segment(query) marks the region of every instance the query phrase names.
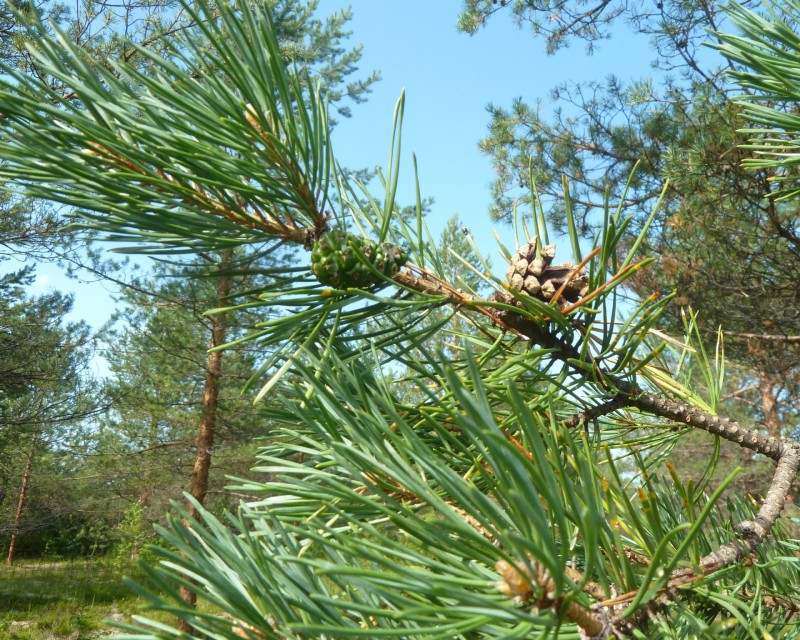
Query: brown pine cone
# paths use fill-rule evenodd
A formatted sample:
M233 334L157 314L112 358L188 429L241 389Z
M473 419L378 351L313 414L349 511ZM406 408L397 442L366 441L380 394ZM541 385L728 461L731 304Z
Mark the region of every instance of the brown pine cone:
M552 265L556 250L555 244L545 246L537 253L537 243L535 239L518 249L512 257L506 276L511 287L545 302L549 302L566 281L575 266L569 263ZM587 292L587 279L585 268L581 268L567 283L557 302L559 308L578 301Z

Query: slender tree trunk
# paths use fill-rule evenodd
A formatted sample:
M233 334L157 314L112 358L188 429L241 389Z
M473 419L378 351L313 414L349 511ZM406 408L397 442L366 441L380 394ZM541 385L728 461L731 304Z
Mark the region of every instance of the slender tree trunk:
M139 496L139 505L141 509L141 518L146 519L146 509L150 500L151 490L153 483L153 471L151 463L145 462ZM152 415L150 423L150 429L148 447L149 451L155 451L158 443L158 427L159 421L157 415ZM135 561L139 554L141 542L137 530L131 547L130 556L130 561Z
M220 381L222 371L223 351L209 351L207 355L205 379L201 416L196 444L196 455L190 484L189 493L199 504L203 505L207 493L217 421ZM209 349L222 345L226 342L227 319L225 312L211 317L211 334ZM216 294L216 306L221 306L230 292L232 281L230 276L223 275L218 278ZM181 596L186 603L195 606L197 599L197 592L181 586ZM225 250L221 257L218 270L223 271L227 269L233 257L233 250ZM192 627L186 622L180 619L179 626L181 631L192 632ZM194 505L189 505L188 510L191 518L198 519L198 513Z
M215 433L216 429L220 379L222 368L223 353L219 351L210 351L207 356L206 371L201 419L198 432L196 456L193 469L189 491L193 498L202 505L207 494L209 473L211 465ZM224 344L226 331L225 314L219 314L212 317L212 337L210 343L210 348ZM197 513L194 507L190 505L189 511L193 518L197 518Z
M33 460L37 443L40 436L40 434L37 430L32 437L29 450L27 456L17 507L15 514L9 545L8 553L6 561L6 566L12 566L14 562L22 515L25 506L30 480Z

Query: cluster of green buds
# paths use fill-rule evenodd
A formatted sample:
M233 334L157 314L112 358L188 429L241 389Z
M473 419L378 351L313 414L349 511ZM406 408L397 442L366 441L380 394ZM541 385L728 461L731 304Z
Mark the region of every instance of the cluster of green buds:
M393 277L408 259L407 254L398 246L387 243L378 243L362 236L353 235L341 230L335 230L324 234L314 243L311 253L312 271L320 283L338 288L368 288L384 281L380 276Z

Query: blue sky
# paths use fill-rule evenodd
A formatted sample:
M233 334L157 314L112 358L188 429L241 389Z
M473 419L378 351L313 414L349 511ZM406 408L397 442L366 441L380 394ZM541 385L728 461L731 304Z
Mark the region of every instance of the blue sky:
M352 42L363 44L362 68L366 71L379 70L383 75L366 104L354 106L352 119L341 121L334 133L334 150L341 163L352 168L387 164L394 104L404 88L406 94L400 200L410 204L414 199L412 152L417 156L422 194L436 198L429 220L432 231L457 212L471 229L482 251L496 253L488 211L490 199L489 185L493 177L491 162L478 151L477 142L486 135L489 116L486 107L490 103L506 107L519 95L531 104L542 97L545 117L556 108L548 94L555 85L567 81L601 80L611 74L630 80L649 75L651 56L646 38L633 35L622 23L613 40L601 43L598 51L589 57L580 42L554 56L546 56L543 40L534 39L528 29L519 30L502 10L474 37L455 31L461 3L425 0L355 0L340 2L322 0L320 12L350 5L353 11ZM505 240L509 230L498 228Z
M469 226L480 249L500 265L492 232L496 225L488 219L489 190L493 172L489 160L478 152L477 142L485 135L489 117L485 107L491 102L506 107L518 95L531 103L542 97L545 117L555 106L548 98L551 88L563 81L601 80L613 73L624 80L639 79L649 74L651 55L646 38L634 36L622 22L611 41L602 43L590 57L580 42L554 56L545 55L543 42L514 26L509 16L501 12L473 37L456 31L455 26L461 3L438 0L321 0L319 11L321 16L351 5L353 12L351 44L363 44L362 74L377 70L383 75L365 104L353 105L353 118L340 120L334 134L334 151L342 165L355 168L385 166L388 157L393 109L403 89L406 95L400 201L411 205L415 196L411 152L417 155L422 193L436 199L428 223L435 236L454 212ZM99 327L114 311L108 290L99 284L81 286L65 278L55 267L41 266L35 292L53 288L76 292L74 316ZM507 245L513 242L509 229L497 228Z

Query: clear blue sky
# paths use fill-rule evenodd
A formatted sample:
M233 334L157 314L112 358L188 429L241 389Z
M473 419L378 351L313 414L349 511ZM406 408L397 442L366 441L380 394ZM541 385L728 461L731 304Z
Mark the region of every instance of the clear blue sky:
M493 177L490 160L478 152L477 142L486 135L489 116L486 107L490 102L507 108L519 95L531 104L542 97L545 118L555 108L548 95L553 87L564 81L602 80L612 73L623 79L639 79L649 74L651 57L646 37L635 36L622 25L612 41L602 43L591 57L580 42L554 56L546 56L543 40L534 39L528 29L515 27L508 12L500 11L474 37L455 31L461 2L429 0L355 0L339 2L321 0L320 12L352 6L352 42L363 44L362 70L380 70L382 77L366 104L354 106L352 119L341 121L334 133L334 152L346 167L368 167L387 164L393 107L403 88L406 94L401 181L401 200L408 205L414 202L412 152L416 153L423 196L433 196L436 202L428 222L433 232L455 212L470 227L482 251L496 252L492 235L493 223L488 219L489 185Z
M623 79L637 79L649 74L651 55L646 38L635 37L623 26L612 40L601 44L594 54L588 57L580 42L554 56L545 55L543 42L514 26L509 16L499 12L486 28L471 37L454 29L461 2L438 0L321 0L319 11L321 16L350 5L353 10L351 43L363 45L362 72L381 71L382 77L365 104L354 105L352 119L341 119L335 131L334 149L341 164L358 169L387 164L394 105L403 89L407 92L400 193L401 203L413 204L414 186L411 153L416 153L423 195L436 198L428 224L435 235L454 212L469 226L480 249L499 264L492 232L494 226L487 216L492 169L489 160L478 152L477 143L485 134L489 118L485 107L491 102L506 107L518 95L531 102L543 97L545 115L555 107L548 97L552 87L563 81L601 80L612 73ZM113 309L108 292L102 285L78 286L50 266L40 267L36 290L57 289L76 292L75 316L98 326L107 320ZM509 230L499 228L505 242L511 243Z

